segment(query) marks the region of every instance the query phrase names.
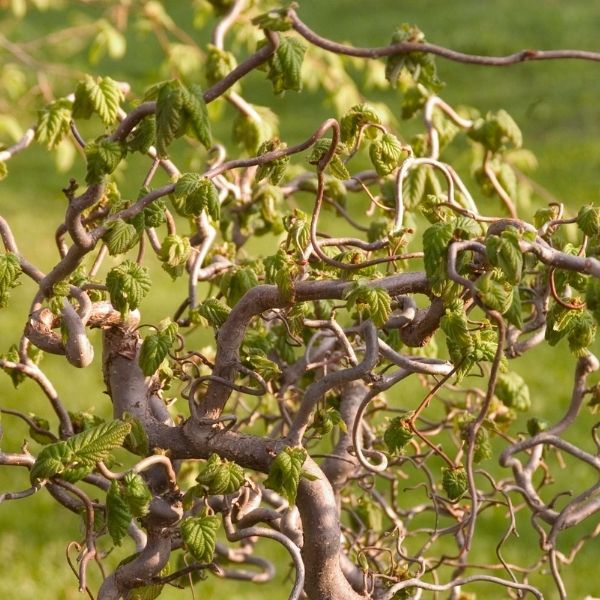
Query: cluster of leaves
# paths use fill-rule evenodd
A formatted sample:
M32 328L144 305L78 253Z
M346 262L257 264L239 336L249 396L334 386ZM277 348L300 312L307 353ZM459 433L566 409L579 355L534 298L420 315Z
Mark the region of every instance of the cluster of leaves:
M131 424L121 421L113 421L95 426L71 437L64 441L60 441L46 446L38 455L35 463L30 472L31 482L36 482L58 476L68 481L78 481L93 471L97 463L106 460L114 449L122 446L131 429Z

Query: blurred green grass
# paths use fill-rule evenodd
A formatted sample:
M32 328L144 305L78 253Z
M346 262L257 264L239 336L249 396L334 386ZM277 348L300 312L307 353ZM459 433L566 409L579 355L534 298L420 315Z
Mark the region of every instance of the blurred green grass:
M499 70L438 61L441 78L449 84L442 94L450 103L472 105L483 111L506 107L522 128L526 146L537 154L540 164L535 179L571 207L596 199L600 180L600 88L597 63L565 62L530 63ZM578 0L567 3L551 0L525 3L514 0L499 0L495 2L383 0L361 4L348 0L304 0L298 12L319 34L358 45L386 45L396 25L402 22L415 22L426 32L428 40L457 49L484 54L505 53L527 47L597 49L600 13L594 3ZM8 600L27 599L79 598L74 577L65 566L64 551L67 541L81 537L80 519L57 507L43 492L29 499L0 505L0 597ZM42 268L49 268L55 259L53 237L54 227L65 207L60 189L66 185L66 175L56 175L51 159L40 148L32 148L10 162L10 177L1 184L0 212L9 221L24 254ZM527 379L533 395L533 413L551 421L559 416L568 402L575 360L562 349L538 348L513 365ZM44 365L69 408L94 406L98 414L109 415L97 360L92 368L81 371L66 370L62 360L47 356ZM131 82L137 92L160 76L160 53L158 46L132 38L124 61L103 60L94 71ZM288 94L271 102L281 119L282 138L294 143L307 136L332 110L318 97ZM210 578L197 589L207 599L229 594L231 598L285 598L291 583L284 572L272 583L261 586L223 582ZM9 310L0 311L1 352L16 340L25 320L33 287L26 283L15 290ZM600 591L594 581L596 560L592 543L578 558L576 566L563 574L570 598ZM32 13L15 29L8 15L0 24L21 40L34 38L65 25L59 12ZM172 312L182 290L165 276L143 307L144 322L152 322ZM46 404L30 381L14 391L5 377L0 393L2 405L42 413ZM490 513L481 519L474 557L490 557L506 520ZM527 523L520 519L521 538L507 543L507 555L516 562L537 555L537 542ZM5 416L7 436L2 443L3 450L17 450L26 434L21 424ZM0 490L21 489L28 486L26 475L5 469L0 470ZM270 95L270 84L259 74L252 76L248 96L263 104ZM207 32L193 32L186 17L187 2L168 3L178 15L178 21L198 39L207 39ZM572 467L563 470L560 485L568 487L589 476ZM573 440L588 439L592 418L582 413ZM491 586L472 587L484 597L505 598L503 591ZM551 591L549 573L538 572L531 576L531 582ZM400 104L394 92L374 95L389 102L392 109ZM265 550L271 557L283 557L279 548L265 543ZM165 591L161 598L179 598L187 592ZM564 535L566 550L576 537L575 531ZM93 590L99 580L91 568ZM485 212L492 212L495 206L484 206Z

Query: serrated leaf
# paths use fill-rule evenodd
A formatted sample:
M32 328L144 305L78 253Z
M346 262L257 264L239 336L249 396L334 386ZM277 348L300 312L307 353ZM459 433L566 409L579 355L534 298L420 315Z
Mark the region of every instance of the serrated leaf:
M22 273L22 271L19 259L14 253L7 252L5 253L0 253L0 307L5 307L9 297L9 290L17 286L18 285L17 281Z
M393 134L385 133L382 137L370 144L369 153L371 161L377 173L381 176L386 176L396 169L399 165L403 157L404 151L401 143Z
M426 168L412 168L404 179L403 186L403 199L405 208L410 209L415 208L421 201L424 195L427 176Z
M520 375L515 372L504 373L499 375L497 381L495 391L496 396L508 407L520 411L526 411L530 409L531 405L529 390L528 386Z
M159 257L162 262L172 267L178 267L184 265L187 261L191 252L191 245L188 237L182 237L175 234L169 234L164 239L159 253Z
M147 485L141 475L131 472L127 472L124 476L120 483L120 495L126 503L132 516L137 517L145 516L149 511L149 507L152 495Z
M504 314L506 320L517 328L523 331L524 325L522 310L522 305L519 293L517 289L515 289L511 305L508 310Z
M316 410L312 423L312 427L317 435L321 437L332 432L335 427L339 427L342 432L347 433L347 427L339 411L332 407L327 408L320 408Z
M339 145L327 165L327 169L338 179L342 180L346 180L350 178L350 174L340 156L342 149ZM331 138L321 138L315 142L308 160L309 164L318 164L325 155L329 152L332 142Z
M484 426L478 428L475 437L474 443L473 462L476 464L489 459L492 457L492 450L489 432ZM460 429L461 439L465 442L467 442L469 438L469 427L473 421L473 418L469 418L460 424Z
M431 282L433 283L446 278L446 266L447 248L452 238L453 232L453 227L451 223L446 223L440 222L433 225L424 231L423 237L424 264L426 273Z
M30 471L30 479L32 483L36 483L37 481L50 478L63 473L73 458L73 451L64 441L60 441L45 447L38 455L35 462Z
M110 255L115 256L126 252L135 246L139 241L140 237L138 232L135 227L131 224L120 219L111 223L107 232L102 238L107 247Z
M454 502L461 498L468 488L468 484L466 472L462 466L458 468L444 468L443 471L442 486L448 498Z
M265 487L274 490L286 498L291 505L295 504L299 482L302 472L302 468L307 456L307 451L303 448L298 447L294 448L288 447L278 453L271 465L268 477L264 483Z
M112 269L108 274L106 278L106 285L109 292L112 305L123 314L131 310L135 310L139 305L151 287L151 282L147 268L139 265L131 261L124 261L122 264Z
M293 298L295 291L294 283L293 262L290 256L281 248L275 255L264 258L263 263L265 267L265 283L276 284L283 298L287 301Z
M350 110L346 112L340 121L341 142L352 148L358 140L358 136L362 128L369 124L375 124L379 125L382 121L380 116L374 108L365 103L353 106Z
M285 173L286 166L289 162L289 156L284 156L270 162L259 165L255 178L256 182L268 177L270 183L275 186L280 183ZM264 142L258 149L258 156L260 156L278 150L284 150L288 146L277 138L272 139Z
M231 311L231 308L215 298L209 298L201 303L197 308L198 313L208 321L211 326L216 327L222 326L228 317Z
M122 421L116 420L115 421L103 423L73 436L66 441L67 446L73 454L73 460L86 464L93 464L106 459L112 450L122 446L125 439L131 429L131 424Z
M184 541L190 554L197 560L202 563L210 563L213 558L216 545L216 533L219 527L220 522L218 516L207 515L196 517L188 517L182 521L180 527L183 541Z
M490 235L485 239L486 247L486 251L491 264L502 269L507 281L513 284L519 283L523 266L523 256L519 246L519 233L514 227L509 227L504 230L500 236L494 235Z
M173 80L160 85L156 99L156 145L159 156L167 156L168 152L167 148L175 138L180 136L183 132L185 121L185 117L183 112L184 104L184 89L178 81Z
M166 205L164 199L161 198L152 202L144 208L143 214L145 227L152 228L158 227L164 223L166 219L165 215Z
M103 121L105 125L110 125L116 122L120 103L124 97L116 82L109 77L101 77L94 79L90 75L86 75L84 80L79 82L75 92L75 100L73 106L73 117L86 119L90 117L93 112L97 113Z
M106 136L86 145L84 150L86 158L86 184L91 185L101 182L105 175L111 174L116 168L124 156L125 150L122 144L117 141L111 141Z
M192 84L189 88L183 88L183 111L188 124L187 129L188 133L197 139L208 149L212 146L212 139L210 123L206 106L200 86L196 84Z
M288 248L291 246L301 253L305 250L310 240L310 226L307 215L298 209L294 209L293 215L288 215L283 219L284 226L288 234L285 247Z
M281 375L281 371L278 365L264 355L259 353L252 353L247 356L246 361L253 370L263 377L267 382L277 378Z
M280 94L287 90L300 91L302 87L301 70L305 52L307 48L305 44L296 38L285 36L281 36L278 48L270 59L267 77L272 81L274 94Z
M38 122L36 128L35 136L37 141L45 145L50 149L56 148L65 136L69 134L70 128L70 122L72 118L72 102L66 98L62 98L53 102L42 110L38 112Z
M196 479L197 483L202 486L206 493L211 495L220 494L229 494L235 492L243 485L245 476L244 471L240 466L233 462L221 458L216 454L212 453L202 467Z
M121 540L126 536L129 525L133 517L131 513L128 505L121 495L119 485L117 481L113 480L110 485L106 499L106 515L108 531L113 541L117 546L121 546Z
M514 288L509 282L502 282L495 279L493 273L486 273L477 280L476 285L483 303L490 308L501 313L507 312L512 305Z
M213 220L218 220L220 215L220 206L218 192L212 181L206 177L200 175L196 173L184 173L177 181L172 197L173 204L177 211L184 216L198 216L204 208Z
M384 441L389 451L394 454L401 453L404 448L413 437L413 433L405 417L396 417L391 420L386 429L383 436Z
M131 152L138 152L145 154L149 151L150 147L155 144L156 136L156 119L154 115L146 117L139 123L128 137L127 142L128 147Z
M149 376L153 375L167 356L172 344L170 337L160 332L157 332L146 337L143 341L139 356L139 365L144 375Z
M231 272L226 273L222 278L220 282L221 290L226 296L229 306L233 307L244 296L246 292L258 285L258 279L254 270L249 267L243 267Z
M581 231L586 235L592 237L600 235L600 208L592 204L588 204L580 207L577 217L577 224Z
M453 310L447 310L445 315L440 319L440 326L442 330L451 341L453 343L463 348L467 353L472 346L472 339L468 327L467 318L462 302Z
M569 350L579 358L588 354L588 348L594 341L596 333L596 324L591 314L588 310L578 311L578 313L572 321L568 334Z
M472 139L482 144L489 150L494 153L514 148L520 148L522 144L522 135L518 126L512 118L505 110L502 109L496 112L491 112L487 113L486 117L476 120L472 127L467 131L467 135Z
M427 53L415 51L391 55L386 60L385 77L394 87L403 71L409 73L415 84L420 83L426 88L436 92L442 89L444 84L438 79L434 56ZM421 43L426 41L423 32L414 25L403 23L392 37L391 43L395 44L404 42Z
M352 287L346 292L345 297L349 311L356 306L360 309L366 310L375 325L379 327L383 326L388 319L391 313L391 299L386 289L380 287L357 284Z
M232 53L221 49L211 44L207 44L206 49L206 53L205 74L208 85L212 86L228 75L237 65L235 57Z

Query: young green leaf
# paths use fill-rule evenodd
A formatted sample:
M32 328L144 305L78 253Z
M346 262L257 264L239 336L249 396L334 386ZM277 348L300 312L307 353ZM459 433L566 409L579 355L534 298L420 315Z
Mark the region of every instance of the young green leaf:
M302 472L302 467L308 454L304 448L296 447L297 448L288 447L277 454L270 468L268 477L264 483L265 487L274 490L286 498L291 505L295 504L296 497L299 483Z
M208 149L212 146L212 139L210 123L206 106L203 96L202 89L197 84L193 84L188 88L183 88L183 110L184 116L187 122L187 132L198 140Z
M221 49L211 44L207 44L206 49L206 53L205 74L208 85L212 86L229 74L237 65L235 57L232 53Z
M459 500L467 490L468 484L466 472L462 466L458 468L444 468L443 471L442 486L448 498L453 502Z
M171 198L174 206L178 212L184 216L198 216L204 208L214 220L218 220L220 215L220 205L218 195L218 191L211 180L196 173L184 173L178 180Z
M307 47L299 39L287 36L281 36L279 46L269 61L269 68L267 76L272 82L273 88L275 94L280 94L287 90L300 91L302 87L301 70L304 57Z
M228 317L231 310L231 308L216 298L209 298L197 306L197 310L199 315L205 318L211 326L216 327L222 326Z
M212 561L216 545L216 533L219 527L220 521L217 516L209 515L195 517L188 517L181 522L180 526L182 538L190 554L197 560L202 563L208 563Z
M174 139L182 135L185 129L184 100L184 90L180 82L172 80L160 85L156 99L156 142L157 150L160 156L167 156L168 152L167 149Z
M104 234L103 239L111 256L122 254L134 247L139 242L140 236L134 225L119 219L110 224L107 233Z
M163 263L163 268L175 279L184 273L186 264L191 252L191 245L188 237L182 237L175 234L169 234L164 239L158 256Z
M391 313L391 299L388 292L384 288L358 284L349 288L345 295L348 310L352 310L355 306L360 310L365 310L373 321L374 324L380 327L387 321Z
M21 274L22 271L19 259L14 253L10 252L0 253L0 307L6 306L9 296L9 290L19 285L17 281Z
M125 152L124 146L119 141L112 141L106 137L102 137L93 142L87 144L84 150L87 164L86 175L86 183L89 185L100 183L103 179L105 175L111 174L116 168L124 156Z
M600 235L600 208L592 204L588 204L581 207L577 216L577 224L581 231L586 235L592 237Z
M120 483L120 494L127 505L130 512L133 517L142 517L149 513L149 507L152 495L147 485L141 475L131 472L127 472L124 476Z
M51 103L44 109L38 112L38 121L35 134L36 140L45 145L50 149L56 148L63 138L69 134L72 115L72 102L64 97Z
M446 253L448 245L452 239L454 229L452 223L446 223L440 222L433 225L424 231L423 236L424 265L427 276L433 283L442 280L446 279Z
M366 126L370 124L380 125L382 121L380 116L374 108L365 103L353 106L340 120L341 142L351 147L355 146L360 132Z
M350 174L341 158L342 146L338 145L335 152L327 165L327 169L337 178L341 180L346 180L350 178ZM332 142L331 138L320 138L314 145L308 160L309 164L318 164L325 155L329 152Z
M158 331L144 338L139 356L139 364L142 371L146 376L152 376L156 371L167 356L173 342L171 337L162 332Z
M438 79L434 57L429 54L415 51L390 55L386 60L385 77L394 87L403 71L409 73L415 84L420 83L426 88L436 92L442 89L443 83ZM414 43L422 43L426 41L423 32L415 25L403 23L393 35L390 44L396 44L405 42Z
M127 138L127 147L132 152L139 152L142 154L146 154L152 145L154 145L156 140L156 119L154 115L145 117Z
M512 118L505 110L502 109L496 112L489 112L486 117L476 120L471 129L467 130L467 135L472 139L482 144L486 148L494 153L500 152L509 149L516 149L521 147L522 143L522 135L518 126Z
M515 285L519 283L523 266L523 256L519 246L520 235L517 229L513 227L507 227L500 236L494 235L489 235L486 239L486 251L491 264L502 269L507 281Z
M202 467L196 479L197 483L203 488L206 494L214 495L217 494L229 494L238 490L244 484L244 470L240 466L233 462L221 458L216 454L212 453Z
M73 460L81 463L92 464L105 460L113 449L122 447L124 441L131 429L131 424L122 421L116 420L111 422L103 423L73 436L66 441L67 446L73 454Z
M486 273L477 280L476 285L483 303L490 308L501 313L508 311L512 304L514 288L509 282L502 282L496 280L493 273Z
M278 365L263 354L259 353L250 353L246 358L246 362L250 368L258 373L266 381L270 381L279 378L281 371Z
M413 433L405 417L396 417L390 421L390 422L384 433L383 439L389 451L394 454L399 454L413 437Z
M229 306L233 307L244 296L246 292L258 285L258 280L255 271L250 267L243 267L234 271L230 271L223 276L220 282L220 286L221 290L226 296Z
M131 261L124 261L122 264L112 269L108 274L106 278L106 285L109 292L112 305L123 314L131 310L135 310L139 305L151 287L151 282L147 268L139 265Z
M114 479L110 485L106 499L106 514L108 531L114 543L120 547L122 539L126 536L129 525L133 517L127 503L122 496L118 482Z
M275 255L264 258L263 263L265 267L265 283L276 284L284 299L291 300L294 294L294 264L292 258L281 248Z
M286 166L289 162L289 156L284 156L259 166L256 173L255 180L258 181L268 177L270 183L275 186L280 183L285 173ZM288 146L277 138L273 139L266 141L259 147L258 152L259 156L278 150L284 150Z
M73 451L64 440L47 446L39 453L33 466L30 472L30 479L32 483L36 483L37 481L50 478L62 474L73 459Z
M342 432L347 433L347 427L339 411L332 407L327 408L320 408L316 410L312 423L312 427L317 435L320 437L327 435L333 431L337 426Z
M116 82L109 77L100 77L96 79L87 74L84 80L80 81L75 92L75 100L73 106L73 118L81 118L88 119L95 111L100 117L105 125L110 125L116 122L120 103L125 97Z
M572 322L568 335L569 348L574 355L578 357L586 356L589 353L588 348L594 341L597 327L592 315L588 310L579 311Z
M381 137L372 143L369 149L369 153L371 161L377 173L381 176L386 176L396 169L399 165L402 159L404 152L403 146L397 138L392 133L384 133Z
M528 386L520 375L515 372L509 372L498 375L495 391L496 396L508 407L520 411L526 411L530 409L531 405L529 390Z

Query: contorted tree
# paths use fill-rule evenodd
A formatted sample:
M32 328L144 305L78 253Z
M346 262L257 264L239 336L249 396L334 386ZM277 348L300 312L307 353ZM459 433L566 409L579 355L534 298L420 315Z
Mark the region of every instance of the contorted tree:
M72 94L49 103L20 141L0 152L3 174L9 159L35 141L51 149L69 140L78 145L86 164L85 182L72 179L65 189L66 211L56 230L57 260L45 273L21 254L8 222L1 217L0 289L4 305L20 276L37 284L23 336L0 363L16 384L31 377L49 401L55 421L3 408L5 428L15 416L28 424L34 442L17 452L0 453L1 464L29 468L31 488L1 495L3 502L45 491L84 520L85 537L69 546L77 551L79 588L99 600L158 597L166 584L187 585L193 573L265 582L274 575L271 563L254 553L258 538L271 538L289 553L295 578L288 597L338 600L419 598L424 592L451 590L453 599L474 581L503 587L512 597L543 596L528 579L546 563L561 598L568 596L559 571L596 531L589 529L570 555L558 550L559 533L593 517L600 507L599 481L560 500L546 490L556 453L600 471L599 455L563 439L587 397L598 403L600 391L587 380L600 365L590 350L600 312L600 208L588 204L569 217L558 203L539 208L531 224L518 217L517 166L522 155L520 129L506 112L457 111L442 100L433 56L465 63L506 66L524 61L563 58L600 60L600 54L575 51L526 51L503 57L470 56L429 44L416 26L402 25L388 47L355 48L322 38L304 24L294 6L263 12L243 1L210 0L217 16L211 43L203 49L206 89L186 77L159 82L139 97L108 77L84 77ZM303 80L332 91L326 69L344 55L362 59L370 71L384 66L388 82L402 89L402 118L423 113L423 133L404 141L393 130L389 115L364 101L318 125L307 139L289 144L278 138L271 113L244 100L240 81L255 69L265 70L276 94L300 90ZM514 430L516 415L531 405L527 385L509 363L540 343L557 344L564 337L576 359L572 397L562 419L552 424L531 416L527 435ZM62 355L73 368L101 367L114 421L69 411L38 363L41 352ZM188 279L187 294L165 309L164 321L142 328L140 310L153 289L147 265L157 259L172 277ZM502 557L503 544L517 533L517 512L528 512L541 549L535 564L513 565ZM238 159L212 138L208 104L222 98L235 109L234 137L247 155ZM470 559L482 511L495 511L507 524L490 565ZM86 584L89 566L129 535L137 546L93 593ZM439 156L455 137L470 140L478 164L470 184ZM134 155L149 157L136 200L124 199L112 174ZM260 39L255 52L240 60L224 47L228 30ZM183 136L196 144L195 168L184 172L168 157ZM500 200L504 217L481 215L475 196L482 193ZM187 333L199 328L214 331L214 345L199 351ZM247 241L265 235L272 249L255 257L243 250ZM122 446L134 457L129 468L119 471L111 453ZM89 329L102 329L102 357L95 360ZM167 35L176 29L154 3L148 3ZM81 134L83 119L103 131L95 140ZM576 222L578 233L565 243L564 225ZM152 185L161 169L171 182ZM311 72L302 73L303 59L311 60ZM590 438L600 447L595 424Z

